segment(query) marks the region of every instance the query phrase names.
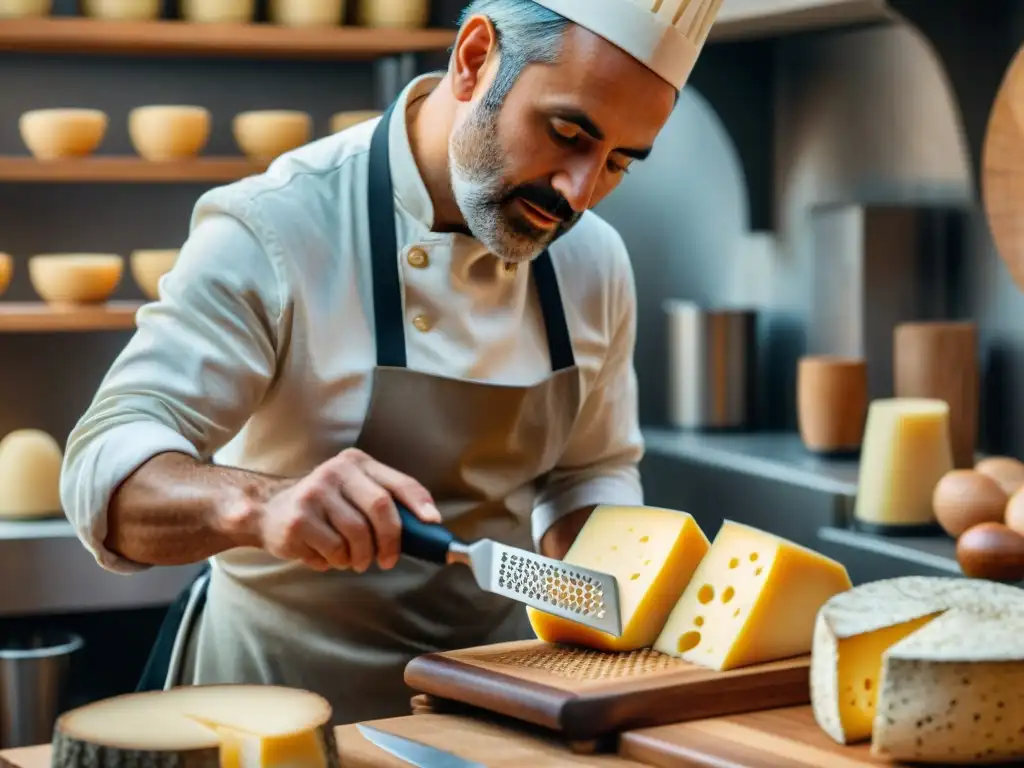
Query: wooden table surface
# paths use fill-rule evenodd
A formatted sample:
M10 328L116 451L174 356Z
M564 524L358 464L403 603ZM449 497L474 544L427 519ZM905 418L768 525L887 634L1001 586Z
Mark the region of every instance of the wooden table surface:
M422 714L369 722L376 728L419 741L493 768L643 768L642 764L612 755L590 756L573 754L567 746L551 738L545 738L532 729L521 729L471 716L448 714ZM409 764L381 750L365 739L354 724L340 727L336 730L343 768L408 768ZM0 768L50 768L50 745L0 751Z

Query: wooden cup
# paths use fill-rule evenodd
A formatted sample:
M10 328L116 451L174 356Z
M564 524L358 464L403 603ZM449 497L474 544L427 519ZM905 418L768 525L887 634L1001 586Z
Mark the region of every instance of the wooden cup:
M801 357L798 364L797 389L798 424L802 441L809 451L828 455L856 453L861 448L868 405L868 388L867 365L863 358L821 355Z
M894 388L896 397L933 398L946 401L950 409L949 421L954 464L955 468L973 468L975 460L979 415L979 372L976 323L971 322L919 322L899 324L894 331Z

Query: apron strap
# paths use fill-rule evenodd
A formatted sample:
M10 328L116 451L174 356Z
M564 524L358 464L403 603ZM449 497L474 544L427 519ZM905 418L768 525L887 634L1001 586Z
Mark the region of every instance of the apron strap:
M375 331L378 367L407 367L401 280L399 272L393 189L389 156L390 120L397 103L392 103L379 121L371 140L369 166L368 209L371 249ZM558 282L549 251L545 250L532 264L531 272L535 279L548 341L552 370L557 371L575 367L575 360Z

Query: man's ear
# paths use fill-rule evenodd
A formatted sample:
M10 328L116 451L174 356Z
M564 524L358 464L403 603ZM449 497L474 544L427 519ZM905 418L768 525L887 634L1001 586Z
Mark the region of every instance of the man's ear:
M450 72L453 94L458 101L469 102L486 84L487 77L498 59L498 40L497 33L490 19L482 15L474 15L465 22L458 35L451 60Z

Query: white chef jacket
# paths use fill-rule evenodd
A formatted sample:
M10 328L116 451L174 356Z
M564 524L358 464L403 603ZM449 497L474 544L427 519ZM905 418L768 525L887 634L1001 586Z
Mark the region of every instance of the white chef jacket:
M327 446L329 456L355 443L369 404L375 356L369 234L366 210L369 146L377 118L282 155L265 173L204 193L195 206L189 236L173 269L161 279L159 300L142 306L137 315L137 330L100 385L95 398L68 438L61 480L61 502L85 547L111 572L131 573L147 568L105 550L106 512L113 491L138 467L157 454L174 451L224 465L294 477L314 468L299 458L297 444ZM434 209L412 153L404 114L410 100L424 97L441 79L435 74L416 78L401 94L389 135L401 277L404 292L408 367L437 375L511 385L530 385L552 374L541 310L526 267L510 272L478 241L462 234L431 232ZM633 360L636 323L634 279L627 250L614 228L588 211L575 228L550 247L582 384L582 403L569 443L556 469L537 483L531 526L535 544L562 515L592 504L642 504L638 465L643 452ZM254 430L251 418L280 397L300 398L301 418Z

